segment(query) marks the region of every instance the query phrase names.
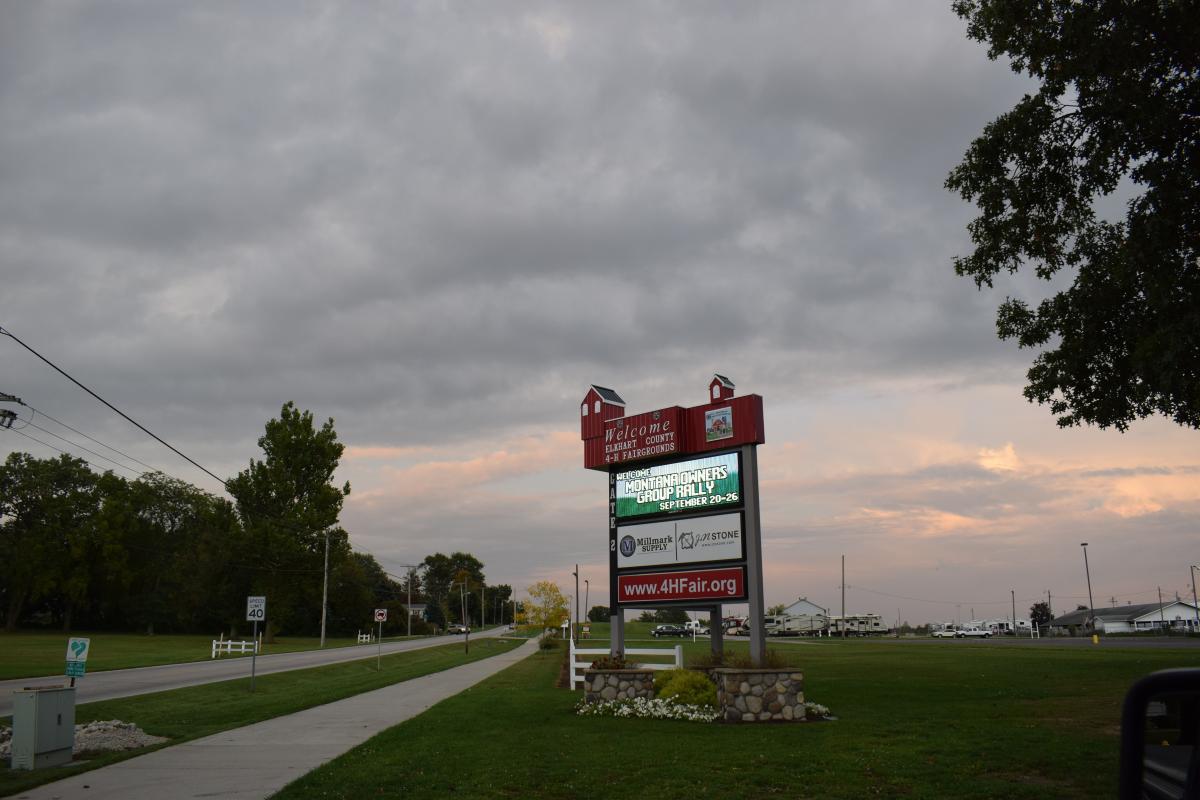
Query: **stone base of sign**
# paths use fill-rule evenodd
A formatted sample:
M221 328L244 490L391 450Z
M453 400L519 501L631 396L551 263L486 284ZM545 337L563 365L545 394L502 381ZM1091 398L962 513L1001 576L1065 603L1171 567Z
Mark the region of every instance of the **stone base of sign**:
M716 668L710 673L717 685L718 705L726 722L750 723L755 722L793 722L805 720L805 712L803 688L803 676L801 672L764 669L744 669Z
M653 700L654 692L654 674L653 670L635 669L624 669L620 670L585 670L584 676L585 699L588 704L609 700L644 698Z

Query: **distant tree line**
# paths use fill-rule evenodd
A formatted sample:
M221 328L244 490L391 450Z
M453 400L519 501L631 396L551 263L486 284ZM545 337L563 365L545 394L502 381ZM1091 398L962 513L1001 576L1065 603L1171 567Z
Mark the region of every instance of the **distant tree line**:
M471 554L429 555L419 569L396 580L369 554L354 551L337 519L350 485L336 486L331 482L343 449L329 420L318 430L310 414L287 403L259 441L265 455L225 484L233 502L161 473L147 473L133 480L91 470L86 461L66 454L44 460L22 452L11 452L0 468L0 611L6 631L23 627L154 632L246 632L245 605L247 595L267 596L267 634L316 635L320 628L325 549L329 559L327 634L344 635L370 627L374 608L390 608L385 634L405 632L410 579L413 604L426 604L432 626L460 620L464 607L470 620L512 621L511 587L486 587L482 563ZM424 632L427 626L415 620L414 632Z

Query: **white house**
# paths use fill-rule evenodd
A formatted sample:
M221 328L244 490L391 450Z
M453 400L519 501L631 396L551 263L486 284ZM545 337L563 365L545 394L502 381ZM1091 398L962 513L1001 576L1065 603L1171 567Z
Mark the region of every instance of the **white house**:
M820 615L829 616L828 609L822 607L802 597L790 605L784 608L784 613L791 616L800 615Z
M1099 607L1092 610L1077 610L1056 618L1050 622L1051 628L1066 632L1083 632L1087 630L1089 618L1094 615L1096 631L1106 633L1146 632L1167 630L1176 631L1199 631L1200 627L1197 622L1197 608L1193 603L1182 600L1164 600L1161 604L1156 602L1113 607Z

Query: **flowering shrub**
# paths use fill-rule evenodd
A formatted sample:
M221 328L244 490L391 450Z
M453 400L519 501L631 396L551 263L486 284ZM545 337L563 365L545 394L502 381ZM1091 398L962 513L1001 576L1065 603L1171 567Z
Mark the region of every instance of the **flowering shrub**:
M658 698L650 700L642 698L606 701L590 704L583 700L578 703L575 710L577 715L663 719L672 719L699 722L712 722L720 718L720 711L710 706L701 706L682 704Z
M804 705L806 710L807 717L812 718L831 718L830 710L827 707L817 703L805 701Z
M715 684L705 675L695 670L678 669L658 672L655 676L655 696L667 700L673 700L677 704L715 707L717 703L717 694Z
M604 656L592 662L591 669L596 670L621 670L629 668L629 664L625 658L621 657Z

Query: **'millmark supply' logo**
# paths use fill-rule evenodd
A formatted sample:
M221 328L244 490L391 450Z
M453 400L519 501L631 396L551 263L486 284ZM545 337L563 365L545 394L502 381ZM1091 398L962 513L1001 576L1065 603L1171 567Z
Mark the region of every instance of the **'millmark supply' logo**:
M629 557L633 556L636 550L636 543L634 537L626 535L622 538L619 545L620 551L625 557Z

